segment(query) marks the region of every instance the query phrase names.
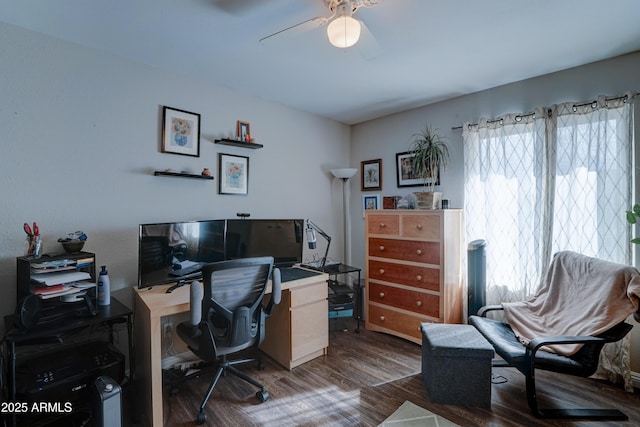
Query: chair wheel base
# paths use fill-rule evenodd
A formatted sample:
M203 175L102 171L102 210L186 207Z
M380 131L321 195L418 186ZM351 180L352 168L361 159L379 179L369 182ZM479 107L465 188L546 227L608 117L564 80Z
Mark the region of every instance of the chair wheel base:
M255 397L262 403L268 400L269 398L269 393L266 391L257 391Z
M203 411L202 411L198 413L197 418L196 420L199 425L204 424L207 420L207 414Z

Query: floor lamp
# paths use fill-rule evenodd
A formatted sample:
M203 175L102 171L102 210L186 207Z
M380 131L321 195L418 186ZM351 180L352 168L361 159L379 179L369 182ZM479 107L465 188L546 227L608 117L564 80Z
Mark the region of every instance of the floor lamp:
M333 176L342 180L343 184L343 217L344 237L343 235L344 243L344 249L345 265L351 265L351 245L350 241L351 225L349 206L348 188L347 181L359 170L354 168L341 168L337 169L332 169L331 172Z

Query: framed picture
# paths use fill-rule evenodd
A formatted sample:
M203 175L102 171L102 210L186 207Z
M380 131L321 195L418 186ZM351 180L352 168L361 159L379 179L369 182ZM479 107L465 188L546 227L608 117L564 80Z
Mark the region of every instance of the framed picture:
M248 194L249 157L218 153L219 167L219 194L245 195Z
M439 185L439 176L434 177L430 177L425 180L415 175L413 171L413 159L414 155L410 152L396 153L396 164L397 186L402 187L427 186L432 184Z
M238 120L237 123L237 136L241 141L250 142L250 124L251 123Z
M382 190L382 160L380 159L361 161L361 190L363 191Z
M165 106L163 106L163 113L162 152L199 157L200 153L200 114L194 113Z
M363 217L364 219L366 209L367 210L375 210L379 209L380 201L380 195L364 195L363 198Z

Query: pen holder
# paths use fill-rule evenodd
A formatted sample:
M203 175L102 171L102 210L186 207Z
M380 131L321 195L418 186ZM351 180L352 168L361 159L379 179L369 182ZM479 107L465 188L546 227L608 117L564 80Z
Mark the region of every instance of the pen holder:
M29 256L33 256L35 258L40 258L42 254L42 241L40 235L34 236L27 236L26 243L26 248L25 255Z

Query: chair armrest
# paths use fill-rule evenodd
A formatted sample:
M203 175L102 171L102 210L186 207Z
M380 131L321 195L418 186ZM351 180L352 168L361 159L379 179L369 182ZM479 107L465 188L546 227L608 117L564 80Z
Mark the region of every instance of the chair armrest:
M494 311L503 310L503 306L501 305L488 305L480 308L477 313L477 316L482 317L486 317L487 312Z
M272 312L274 306L280 303L281 299L282 292L281 287L281 273L278 268L274 268L272 274L272 290L270 299L265 311L266 317L271 316Z
M552 337L539 337L531 340L527 346L527 353L531 353L532 357L542 346L562 344L583 344L601 342L608 342L604 338L589 336L556 336Z

